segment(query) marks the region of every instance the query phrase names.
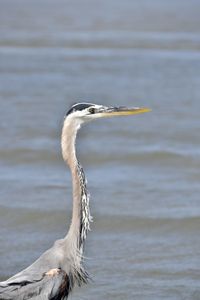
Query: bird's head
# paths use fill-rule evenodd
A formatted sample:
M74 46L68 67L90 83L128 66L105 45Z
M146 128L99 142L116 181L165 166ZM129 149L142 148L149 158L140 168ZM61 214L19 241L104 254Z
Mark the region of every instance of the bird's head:
M150 111L150 108L141 108L137 107L129 108L123 106L117 107L109 107L101 105L98 105L90 103L76 103L70 108L66 114L63 126L61 142L62 148L62 152L64 160L69 164L73 163L76 159L71 157L71 153L75 154L74 147L77 132L81 126L83 124L93 120L102 118L106 117L131 115L138 114Z
M76 122L80 124L80 125L86 122L97 119L107 117L120 116L124 116L138 114L144 113L150 111L150 109L149 108L145 108L135 107L129 108L124 106L114 107L110 107L89 103L76 103L69 109L66 115L66 119L71 119L76 120Z

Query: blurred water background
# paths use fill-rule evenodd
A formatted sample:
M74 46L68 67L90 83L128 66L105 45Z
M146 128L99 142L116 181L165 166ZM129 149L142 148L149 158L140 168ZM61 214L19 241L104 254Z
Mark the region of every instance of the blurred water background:
M200 141L200 0L175 0L171 1L157 0L125 1L103 0L69 0L0 0L0 280L5 279L30 264L58 238L63 237L67 231L71 214L71 184L69 172L62 161L60 150L60 135L63 117L69 106L78 100L108 105L148 106L153 109L152 113L131 117L99 121L86 125L79 134L78 146L79 158L86 171L91 197L91 206L94 222L86 246L87 267L94 280L91 284L75 291L70 299L144 300L175 299L195 300L200 299L200 203L199 196Z

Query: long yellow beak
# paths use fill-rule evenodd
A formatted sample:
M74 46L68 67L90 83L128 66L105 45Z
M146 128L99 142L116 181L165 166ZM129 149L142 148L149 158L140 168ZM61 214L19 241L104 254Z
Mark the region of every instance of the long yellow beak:
M104 110L100 111L99 112L100 116L103 117L121 116L123 116L139 114L152 111L148 108L143 107L145 108L135 107L131 108L123 107L111 107L109 108L105 108Z

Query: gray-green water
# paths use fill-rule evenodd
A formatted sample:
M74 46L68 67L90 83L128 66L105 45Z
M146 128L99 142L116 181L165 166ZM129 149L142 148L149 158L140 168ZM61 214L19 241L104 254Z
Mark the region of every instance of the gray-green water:
M70 299L124 299L157 300L164 299L200 300L200 205L199 200L200 136L200 4L198 0L151 1L77 0L73 1L49 0L0 0L0 192L0 278L4 279L22 269L32 262L57 239L65 235L70 221L71 207L71 185L69 172L62 161L60 151L60 134L63 116L70 105L77 100L88 101L108 105L142 105L151 107L153 112L139 116L99 121L87 125L80 133L78 143L79 158L86 171L91 198L91 206L94 222L86 245L86 265L94 280L91 284L75 291Z

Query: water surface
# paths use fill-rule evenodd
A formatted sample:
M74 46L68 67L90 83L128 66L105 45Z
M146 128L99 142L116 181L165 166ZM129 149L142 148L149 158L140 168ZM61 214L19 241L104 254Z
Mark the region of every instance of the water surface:
M0 171L0 276L2 280L24 268L31 263L57 239L66 235L71 215L71 185L69 172L62 161L60 150L60 134L64 115L70 105L78 100L108 105L127 105L148 106L153 109L152 113L133 117L99 121L89 124L82 129L78 137L78 154L87 175L91 199L91 208L94 219L86 248L86 265L94 280L91 284L75 291L70 299L137 299L146 300L173 299L200 299L199 279L200 275L200 243L199 239L200 219L199 188L200 148L199 140L200 82L200 1L160 1L156 0L146 1L73 1L29 0L1 0L0 21Z

